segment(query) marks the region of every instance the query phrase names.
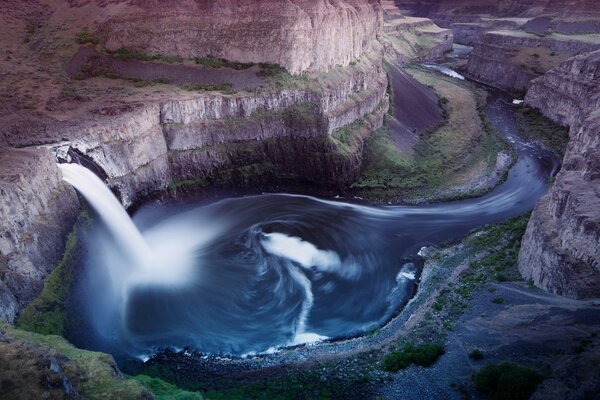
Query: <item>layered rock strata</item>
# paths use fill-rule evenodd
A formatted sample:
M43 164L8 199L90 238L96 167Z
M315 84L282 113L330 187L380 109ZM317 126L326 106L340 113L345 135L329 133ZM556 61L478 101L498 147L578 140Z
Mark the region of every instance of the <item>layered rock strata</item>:
M525 278L532 279L537 286L552 292L576 298L600 297L600 50L572 58L543 77L533 81L526 98L526 103L541 110L544 114L556 121L570 126L570 139L563 165L550 192L540 200L535 209L523 240L519 261L519 268Z
M166 2L158 0L132 0L129 7L101 23L99 32L103 42L109 50L128 48L143 51L151 54L177 56L187 58L212 56L245 63L270 63L282 65L290 72L296 74L306 71L329 71L340 65L345 66L365 52L380 29L383 16L381 7L378 0L274 0L270 1L248 0L225 0Z
M530 81L542 75L550 69L558 66L563 61L577 54L592 51L600 48L600 36L593 35L587 36L569 36L554 34L543 37L521 31L493 31L485 34L480 42L476 44L469 60L468 67L468 73L477 80L504 89L512 91L525 91Z
M441 58L447 52L452 50L453 42L453 34L451 30L441 28L435 24L429 18L407 17L399 15L393 18L386 19L384 27L384 41L386 49L386 53L392 58L401 62L420 61L432 61Z
M62 177L50 152L45 149L0 149L0 213L2 220L0 227L0 319L11 322L19 309L33 299L43 286L43 279L57 264L62 254L62 245L71 229L79 209L79 204L74 189L61 181Z

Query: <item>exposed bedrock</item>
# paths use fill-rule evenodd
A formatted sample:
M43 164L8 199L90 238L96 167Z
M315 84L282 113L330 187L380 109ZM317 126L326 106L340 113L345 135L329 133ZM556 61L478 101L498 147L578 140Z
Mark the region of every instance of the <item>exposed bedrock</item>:
M531 80L542 75L550 69L558 66L563 61L577 54L592 51L600 48L600 38L592 37L582 37L553 34L543 37L537 35L515 30L516 31L495 31L486 33L481 40L475 45L468 64L468 73L476 79L488 84L511 91L525 91Z
M194 169L201 177L215 169L224 166L227 160L222 153L228 143L251 143L271 139L328 138L336 131L369 116L380 106L386 95L387 77L382 66L382 47L376 44L370 53L365 54L351 66L323 78L313 88L299 89L285 89L277 92L245 93L231 96L216 94L182 96L152 104L131 105L132 110L121 115L94 119L90 122L65 128L59 135L70 139L56 146L60 149L69 146L89 157L108 175L108 182L119 194L124 204L129 205L153 191L161 190L171 183L191 177L180 164L181 152L197 153L192 163L204 166Z
M414 17L401 17L386 20L384 28L384 40L386 52L391 58L402 62L425 61L431 61L442 58L446 52L452 50L453 42L453 34L451 30L441 28L433 23L430 19Z
M43 287L43 279L57 264L61 257L64 244L73 224L79 209L79 204L74 190L68 185L62 182L62 177L55 163L55 159L47 149L0 149L0 213L2 217L0 228L0 319L11 322L19 309L33 299Z
M180 56L186 58L213 56L235 61L251 63L264 62L282 65L291 73L297 74L306 71L329 71L340 65L346 66L370 47L370 42L380 30L383 15L379 0L273 0L269 1L249 0L191 0L174 2L134 0L126 7L121 7L115 15L108 15L100 25L99 34L108 49L130 48L158 55Z
M600 32L600 26L597 22L600 18L600 12L597 8L594 0L574 0L570 1L554 0L514 0L499 2L495 0L418 0L395 0L398 6L404 14L408 15L431 18L439 26L452 29L454 33L456 43L467 45L475 45L488 31L522 28L533 33L543 34L547 30L554 32L570 34L595 33Z
M600 297L600 89L600 50L572 58L543 77L533 81L526 98L526 103L539 109L546 115L558 122L570 125L570 139L563 165L550 192L543 198L536 207L524 238L519 260L519 268L525 277L532 280L540 287L552 292L576 298Z

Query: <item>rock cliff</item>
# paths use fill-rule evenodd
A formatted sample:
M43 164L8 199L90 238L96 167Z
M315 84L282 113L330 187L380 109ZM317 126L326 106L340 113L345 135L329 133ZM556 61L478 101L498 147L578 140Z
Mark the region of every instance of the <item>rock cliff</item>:
M494 31L486 33L481 40L475 45L468 64L468 73L476 79L488 84L511 91L525 91L531 80L542 75L547 71L559 65L563 61L577 54L592 51L600 48L600 36L595 35L581 36L573 35L551 34L544 37L518 30L510 31Z
M46 149L0 149L0 213L2 220L0 227L0 319L11 322L19 309L33 299L43 286L43 279L56 266L62 255L62 248L73 224L79 208L79 204L73 188L61 181L62 177L50 152Z
M192 0L174 2L138 0L132 0L128 8L100 23L99 32L103 42L109 50L128 48L144 51L151 54L178 56L186 58L213 56L246 63L270 63L282 65L290 72L296 74L306 71L329 71L340 65L346 66L370 47L370 42L380 30L382 13L379 1L373 0L274 0L270 1L248 0L212 0L208 1Z
M600 297L600 291L600 157L600 50L572 58L544 76L533 81L526 97L526 103L541 110L544 114L556 121L570 126L570 139L563 165L551 190L536 206L523 241L519 261L519 268L525 278L530 279L538 286L549 291L576 298Z

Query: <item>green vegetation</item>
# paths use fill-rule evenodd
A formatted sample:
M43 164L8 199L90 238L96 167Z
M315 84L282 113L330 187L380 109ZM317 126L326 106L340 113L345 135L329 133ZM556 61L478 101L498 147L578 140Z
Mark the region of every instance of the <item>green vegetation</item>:
M96 45L99 43L99 39L92 33L90 31L87 27L82 30L76 34L76 42L79 44L91 44Z
M481 350L477 349L475 349L469 353L469 358L474 361L479 361L485 358L484 354Z
M238 70L243 70L248 69L256 65L252 63L246 63L234 62L227 60L223 58L217 58L210 55L205 57L198 57L194 58L195 63L201 65L211 68L219 69L220 68L228 68Z
M539 142L551 151L556 154L559 158L563 158L569 139L569 133L568 128L559 125L543 115L538 110L528 107L523 107L515 113L516 120L521 136L526 139L533 142Z
M425 367L428 367L434 364L440 356L444 354L445 351L442 345L436 343L432 344L428 343L418 345L406 344L401 350L392 352L384 357L382 367L385 371L396 372L401 369L404 369L413 364Z
M143 387L137 382L133 380L125 380L119 373L113 358L107 354L78 349L61 337L54 335L43 335L14 328L0 321L0 328L6 331L7 335L18 342L26 342L37 345L49 347L53 350L48 349L51 354L64 355L78 367L83 375L80 379L80 392L82 398L93 400L115 399L138 400L147 394Z
M422 138L412 150L400 150L386 127L374 133L365 144L365 160L360 178L352 187L359 196L384 200L421 200L433 197L454 197L458 195L451 190L457 186L465 185L481 176L485 176L496 167L497 155L501 150L507 149L507 145L493 132L482 111L485 101L485 94L478 89L469 85L448 80L432 72L412 68L410 72L422 83L433 87L439 97L439 103L445 112L446 120L442 125L422 134ZM464 191L466 195L477 194Z
M200 393L187 391L182 389L177 386L164 381L162 379L150 377L146 375L139 375L129 378L138 382L149 391L151 392L156 400L203 400L204 398Z
M492 302L495 304L503 304L504 302L504 298L500 296L498 296L494 298L493 297Z
M188 91L199 91L203 92L212 91L219 91L225 94L234 94L237 92L233 88L232 84L230 83L216 84L199 83L195 84L188 84L180 85L181 88Z
M16 322L16 326L25 330L42 334L62 335L64 331L65 325L66 300L73 280L74 260L74 256L77 245L77 236L75 231L69 235L63 257L59 264L54 270L46 279L44 287L40 295L23 310Z
M472 379L478 391L490 398L498 400L526 400L531 396L539 384L543 381L543 377L532 369L518 364L510 363L502 363L500 364L491 364L484 367L478 372L473 375Z
M457 282L440 287L431 309L427 314L425 320L418 324L411 333L422 340L433 341L439 341L444 340L450 330L454 329L455 323L468 307L475 293L488 286L491 282L518 281L522 279L517 267L517 263L522 237L525 232L530 215L530 213L509 220L504 223L488 227L472 233L463 241L463 245L453 255L442 257L434 256L433 260L440 264L440 270L452 270L464 265L468 266L459 274Z

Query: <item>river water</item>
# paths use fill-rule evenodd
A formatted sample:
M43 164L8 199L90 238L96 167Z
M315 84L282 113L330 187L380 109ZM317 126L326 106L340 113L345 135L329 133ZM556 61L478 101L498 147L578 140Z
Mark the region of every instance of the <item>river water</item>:
M146 357L163 348L189 348L205 353L235 355L269 352L278 347L358 334L384 323L412 296L418 273L418 253L421 248L459 238L473 228L502 221L530 210L547 189L548 177L559 169L558 161L548 152L519 138L510 97L491 91L486 111L495 128L514 145L519 157L504 183L482 197L429 205L374 207L297 195L271 194L224 199L210 204L150 204L141 208L134 216L134 221L160 263L163 273L152 275L128 274L127 257L123 255L113 235L101 226L90 234L85 267L77 291L80 324L87 327L87 334L77 332L74 341L81 346L126 357Z

